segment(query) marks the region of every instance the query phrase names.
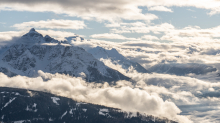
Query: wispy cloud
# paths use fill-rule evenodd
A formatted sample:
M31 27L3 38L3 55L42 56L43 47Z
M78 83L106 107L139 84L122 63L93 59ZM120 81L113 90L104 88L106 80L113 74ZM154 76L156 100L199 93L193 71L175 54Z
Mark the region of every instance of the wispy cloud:
M159 11L170 12L174 12L172 10L163 6L154 6L147 9L150 11Z
M132 38L128 38L122 35L110 33L106 33L102 34L94 34L89 37L100 39L114 39L127 40L139 40L141 39Z
M4 22L0 22L0 24L5 25L3 24L7 24Z
M43 21L44 20L39 21L35 21L25 22L18 24L14 24L12 27L16 28L20 30L34 28L32 27L36 28L40 28L55 29L75 29L73 30L84 29L86 27L85 23L83 21L75 20L57 20L51 19L53 20L49 20Z

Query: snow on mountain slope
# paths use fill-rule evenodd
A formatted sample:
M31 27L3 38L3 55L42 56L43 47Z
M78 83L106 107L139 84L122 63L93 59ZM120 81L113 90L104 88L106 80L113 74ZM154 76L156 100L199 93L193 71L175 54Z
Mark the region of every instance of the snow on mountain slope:
M83 75L87 81L94 81L99 82L106 81L110 82L111 81L116 81L121 79L124 80L129 80L129 78L123 75L117 71L110 68L106 66L100 61L93 57L93 55L85 51L83 48L71 46L65 42L60 42L48 36L43 37L40 33L36 32L35 29L31 29L29 32L16 41L16 43L10 46L0 54L0 68L11 72L16 74L28 76L32 77L38 75L38 70L41 70L45 72L52 73L62 73L67 74L78 77Z
M103 48L98 46L99 47L96 47L87 51L90 53L96 58L100 60L103 59L108 60L106 59L110 59L113 64L117 65L121 65L123 69L127 70L128 72L129 68L133 68L135 70L139 72L146 73L150 73L149 71L142 67L139 63L130 61L130 60L126 58L117 51L116 49L112 48L111 50L107 50ZM110 65L109 67L111 67Z

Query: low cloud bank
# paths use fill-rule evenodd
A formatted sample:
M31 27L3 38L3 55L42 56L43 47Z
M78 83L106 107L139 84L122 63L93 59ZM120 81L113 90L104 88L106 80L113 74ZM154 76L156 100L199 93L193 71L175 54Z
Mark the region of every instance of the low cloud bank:
M31 78L23 76L17 76L10 78L0 72L0 76L1 80L0 86L5 87L11 87L18 88L29 89L48 92L59 95L71 98L75 100L103 105L121 109L125 111L140 112L160 117L164 117L184 123L193 122L197 123L208 122L218 122L218 118L216 117L216 113L220 111L218 102L220 101L219 97L220 95L220 82L211 82L190 77L184 76L180 76L165 74L159 74L155 73L151 74L147 74L138 73L134 71L126 73L125 74L133 79L133 82L125 81L118 81L114 86L107 83L102 84L92 83L85 82L82 78L71 77L67 75L45 73L38 70L39 76L35 78Z
M146 91L133 86L133 88L131 82L119 81L116 86L111 86L106 83L102 84L88 83L80 78L71 77L66 75L56 74L43 73L42 71L39 71L39 77L35 78L30 78L23 76L18 76L10 78L0 72L0 76L1 80L0 86L7 87L22 88L48 92L71 98L75 100L98 104L112 107L119 108L126 111L132 111L136 112L137 111L151 115L159 116L160 117L164 117L181 122L191 122L187 117L179 115L181 111L174 103L169 101L165 101L160 97L156 94L151 94ZM44 81L45 78L48 81Z

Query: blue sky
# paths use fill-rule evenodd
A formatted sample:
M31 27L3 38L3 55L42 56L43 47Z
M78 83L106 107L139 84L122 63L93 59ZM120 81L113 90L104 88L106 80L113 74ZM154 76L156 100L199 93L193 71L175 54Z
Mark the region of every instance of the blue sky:
M6 35L7 38L0 37L0 40L8 40L15 36L18 36L26 32L32 27L38 30L44 30L43 35L47 30L60 31L64 33L70 32L74 35L75 34L81 35L87 39L105 40L117 42L132 41L153 41L166 42L181 41L180 38L186 40L190 37L190 41L200 39L204 37L211 39L220 37L219 35L219 28L213 29L220 25L220 10L218 9L220 6L220 2L216 0L208 0L186 2L182 0L166 0L156 1L149 0L145 1L139 0L135 2L133 1L125 1L121 0L117 1L102 0L102 1L97 0L91 1L84 0L80 2L76 0L70 1L65 0L62 2L58 0L55 1L47 0L27 2L26 0L3 0L0 6L0 33ZM58 36L61 40L66 37L71 36L71 34L63 35ZM180 36L183 32L188 34L190 33L195 35ZM209 36L199 35L204 33L209 32ZM132 25L132 23L138 23L142 25ZM174 27L166 30L167 26ZM178 32L178 35L173 33ZM214 31L218 34L213 34ZM160 25L167 25L161 27ZM54 37L53 33L51 36Z

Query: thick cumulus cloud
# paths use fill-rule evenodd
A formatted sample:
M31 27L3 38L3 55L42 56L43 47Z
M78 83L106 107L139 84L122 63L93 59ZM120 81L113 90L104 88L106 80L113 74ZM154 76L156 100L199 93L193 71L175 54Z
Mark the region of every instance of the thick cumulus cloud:
M16 27L15 28L20 30L32 28L34 27L35 28L40 28L57 29L73 29L77 30L80 29L84 29L86 26L83 21L75 20L59 20L51 19L53 20L42 21L44 20L39 21L35 21L25 22L18 24L13 25L12 27Z
M44 73L41 71L39 71L39 77L35 78L30 78L22 76L18 76L9 78L1 72L0 75L1 81L0 86L30 89L41 91L45 91L64 96L71 98L75 100L87 102L92 103L99 104L112 107L119 108L126 111L131 111L135 112L138 111L144 113L162 117L166 117L180 122L191 122L189 119L183 116L179 115L180 111L178 107L173 103L169 101L165 101L157 95L153 94L149 94L148 92L135 87L131 87L122 83L130 83L121 81L118 82L119 84L115 86L110 86L106 83L103 84L87 83L80 78L74 78L69 76L57 74L53 75L48 73ZM43 81L46 77L47 81Z
M220 8L220 2L217 0L195 0L191 1L179 0L162 0L158 1L152 0L135 0L137 1L129 0L119 0L115 1L109 0L79 0L81 1L75 0L61 0L63 1L57 0L5 0L1 0L0 10L7 10L30 11L39 11L37 12L51 11L57 13L64 13L69 15L81 17L85 19L92 19L94 18L98 20L105 20L114 21L119 19L134 20L145 20L149 21L152 20L157 19L157 16L153 15L150 16L142 13L141 9L137 7L144 6L149 7L150 10L168 11L172 12L171 11L168 7L176 6L181 7L187 6L188 7L195 7L210 10L209 14L211 15L219 13L220 11L219 6Z

